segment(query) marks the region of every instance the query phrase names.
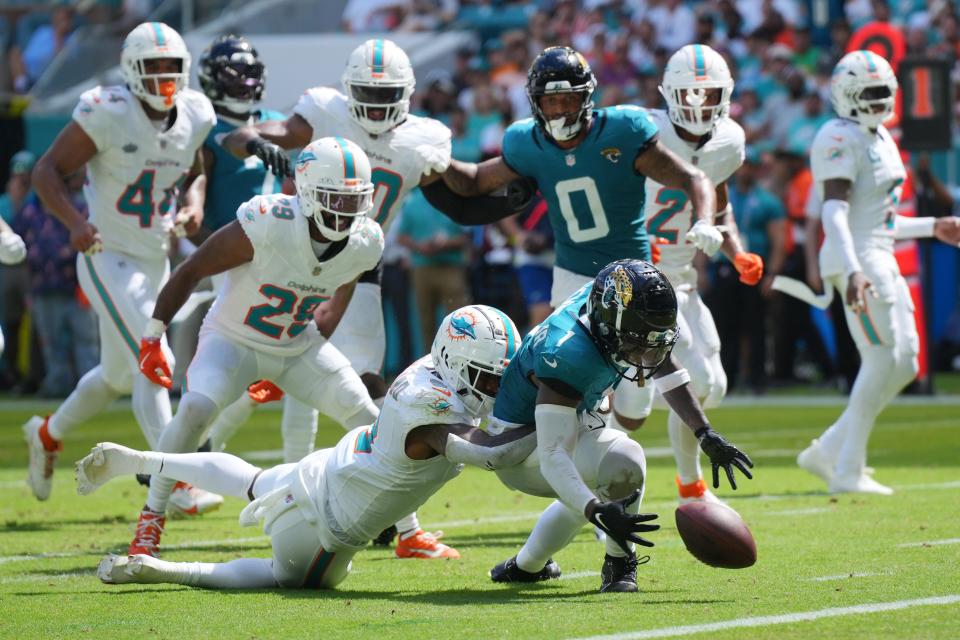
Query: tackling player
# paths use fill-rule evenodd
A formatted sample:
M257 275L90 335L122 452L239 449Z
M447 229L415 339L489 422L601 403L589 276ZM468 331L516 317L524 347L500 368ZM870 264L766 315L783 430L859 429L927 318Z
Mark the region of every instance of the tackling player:
M101 364L85 374L67 400L48 418L32 417L23 427L30 453L28 482L39 501L49 498L53 470L63 438L76 427L99 413L119 396L132 391L132 409L150 447L155 448L172 414L167 390L138 375L139 351L136 337L143 334L158 293L170 274L167 253L171 229L182 235L196 231L202 219L206 184L200 148L216 119L209 101L201 94L188 88L190 55L179 33L162 23L140 23L125 39L120 59L125 86L95 87L82 95L71 120L33 169L33 183L45 206L70 230L70 244L78 254L78 279L100 320ZM73 207L63 179L86 165L88 173L83 193L90 210L89 221ZM194 513L220 505L219 497L199 506L189 487L179 487L172 500L182 510ZM165 339L157 346L169 354Z
M177 414L164 430L155 450L167 452L194 451L211 419L255 380L269 379L302 402L322 409L346 428L371 423L378 413L361 381L342 354L326 339L338 324L360 274L376 265L383 251L383 235L378 225L366 216L372 205L373 188L368 160L360 148L342 138L321 138L303 148L296 165L296 196L276 195L256 196L237 210L236 221L220 229L179 267L161 291L140 345L140 371L157 385L171 386L170 369L160 344L170 320L202 278L226 272L226 280L202 326L197 351L189 367ZM129 553L156 555L172 480L154 476Z
M661 144L687 162L701 169L715 185L717 208L715 220L723 231L724 242L721 248L740 273L741 282L757 286L763 275L763 261L759 255L743 251L728 196L727 181L744 161L745 143L743 129L728 115L734 81L724 58L707 45L693 44L681 48L668 60L660 90L666 101L668 109L647 110L659 131ZM726 392L726 376L720 360L720 341L712 316L697 292L697 272L693 264L698 249L686 237L695 221L692 208L686 193L649 179L646 183L645 212L648 234L656 237L659 256L657 266L672 284L677 294L679 336L673 352L679 363L689 371L692 389L704 408L718 407ZM681 502L696 500L717 500L702 479L697 440L675 411L669 410L668 431L678 471L677 482ZM654 386L641 387L625 384L620 387L613 401L613 424L632 431L642 425L653 406Z
M493 469L516 464L530 454L536 444L530 425L492 437L476 427L491 409L507 359L513 357L520 335L504 313L488 306L474 305L456 310L441 323L430 354L413 363L391 386L378 420L347 433L334 448L315 452L298 462L261 470L231 455L220 453L166 454L134 451L111 443L100 444L78 464L78 490L85 495L117 475L143 472L192 481L253 502L241 513L241 523L253 524L261 519L273 547L273 558L243 558L224 563L165 562L147 555L107 556L99 563L98 576L106 583L176 583L211 588L334 588L347 577L353 556L384 528L419 506L468 464Z
M846 321L862 361L845 410L837 421L796 458L799 466L828 482L831 493L853 492L891 495L894 490L876 481L865 471L868 440L878 414L917 375L919 343L911 295L894 255L895 239L934 237L955 247L960 241L960 217L914 218L897 215L900 193L906 173L898 147L883 124L893 113L898 82L886 59L866 50L848 53L837 64L831 78L832 105L839 117L826 122L815 137L810 156L814 182L822 199L821 216L825 237L819 256L819 266L826 289L826 305L835 291L844 291ZM804 286L799 297L815 304L819 302Z
M654 376L666 400L695 435L713 465L713 487L719 487L719 467L723 467L732 486L736 490L733 466L750 478L751 459L711 428L689 384L690 376L669 357L677 336L677 300L671 285L655 267L641 260L618 260L603 268L592 283L583 286L525 338L505 372L488 430L492 433L530 423L536 424L537 450L520 465L499 470L497 475L509 487L534 495L558 498L541 517L518 555L495 566L489 574L495 582L530 582L559 577L561 571L551 557L568 544L587 520L606 533L606 554L601 573L601 591L633 592L637 590L635 544L654 545L637 535L660 527L646 524L657 515L637 515L645 484L646 463L642 447L620 430L606 428L606 418L598 413L603 398L616 389L624 378L633 383L641 376Z

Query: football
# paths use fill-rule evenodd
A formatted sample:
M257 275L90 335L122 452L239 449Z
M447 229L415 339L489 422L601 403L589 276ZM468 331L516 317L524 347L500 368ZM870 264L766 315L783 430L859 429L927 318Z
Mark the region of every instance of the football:
M721 504L708 502L691 502L680 506L676 509L675 518L677 529L688 551L696 558L707 565L720 568L736 569L750 567L756 562L757 554L756 543L748 526L736 511L729 507Z

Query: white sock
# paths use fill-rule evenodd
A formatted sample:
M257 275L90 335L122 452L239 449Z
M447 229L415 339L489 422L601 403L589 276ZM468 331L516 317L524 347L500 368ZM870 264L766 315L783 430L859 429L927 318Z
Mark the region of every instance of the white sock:
M172 411L167 388L151 383L144 375L135 375L132 396L132 410L150 448L155 450L158 446L161 432L172 419Z
M188 483L216 493L244 498L248 498L248 491L261 469L233 455L221 452L191 453L179 453L142 452L144 463L140 472Z
M69 396L50 417L48 424L48 434L57 440L61 440L76 427L103 411L114 400L122 394L108 385L103 377L102 366L98 365L89 371L81 378L73 392Z
M299 401L286 393L283 400L283 410L281 426L284 456L284 461L288 463L297 462L313 451L318 427L319 412L314 408Z
M137 576L137 583L170 583L209 588L235 589L240 588L271 588L277 586L272 570L272 560L264 558L243 558L224 563L178 562L170 562L158 559L147 560L144 567Z
M682 483L687 484L694 483L702 477L699 458L699 442L690 429L672 409L668 415L668 432L670 441L677 467L678 474Z
M404 534L409 534L406 537L420 529L420 527L416 513L414 512L398 521L395 526L400 534L401 539L404 539Z
M212 451L223 451L227 443L241 426L247 422L257 406L256 402L250 398L245 390L241 397L221 411L214 421L208 432Z
M583 515L574 512L559 501L555 501L540 515L532 532L517 555L517 566L524 571L535 573L543 569L548 559L565 547L579 531L586 521Z

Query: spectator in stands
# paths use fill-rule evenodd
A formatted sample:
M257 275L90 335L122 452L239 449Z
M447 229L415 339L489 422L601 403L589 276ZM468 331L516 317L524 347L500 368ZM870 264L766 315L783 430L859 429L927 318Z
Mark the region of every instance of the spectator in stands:
M538 193L525 211L517 216L505 219L500 223L500 228L507 237L510 244L515 248L514 265L527 312L527 328L535 326L544 320L552 311L550 303L552 283L552 270L555 260L553 231L547 216L547 202Z
M803 103L803 110L801 114L790 122L787 128L781 148L801 155L807 152L811 147L814 138L819 128L831 117L824 112L822 100L820 94L815 91L810 91L805 97Z
M412 7L412 0L348 0L342 14L341 25L345 31L353 33L365 33L391 31L398 27L403 21L408 12Z
M466 230L429 204L418 188L409 194L403 207L397 233L397 242L410 251L414 292L420 327L420 333L424 350L430 346L440 319L452 310L469 304L465 252L470 243L470 235Z
M764 259L765 273L760 285L754 287L743 284L732 264L724 258L714 263L714 282L705 299L714 316L721 341L721 360L732 390L742 379L754 393L763 393L766 388L767 301L772 294L772 278L782 270L784 259L785 212L782 202L759 183L761 164L760 155L753 149L749 149L745 163L735 174L729 189L729 198L744 246L744 250L759 254ZM741 366L741 346L746 347L747 355L746 373Z
M50 24L40 26L35 29L22 51L16 45L10 48L10 70L14 88L17 93L27 93L60 51L65 47L74 31L74 19L72 6L61 5L53 8Z
M4 194L0 194L0 217L10 225L15 214L21 207L31 191L30 173L35 162L35 156L27 150L22 150L13 155L10 161L9 170L9 176Z
M436 31L446 26L455 18L459 9L459 0L413 0L408 12L401 24L396 29L400 31Z
M469 136L467 130L467 113L458 106L451 111L448 125L451 130L452 136L451 146L452 150L451 154L453 158L466 162L479 162L483 155L479 137Z
M651 9L643 16L653 24L657 39L657 44L672 52L694 41L696 30L696 20L693 11L681 0L666 0Z
M420 97L420 108L416 110L417 115L433 118L448 125L451 112L455 104L457 90L450 73L442 68L427 74L426 83L426 92L416 92L414 97Z
M808 75L812 75L816 72L821 61L824 56L823 51L812 43L812 33L810 27L798 27L793 30L793 55L791 59L791 64Z
M45 397L65 397L73 388L80 377L99 363L97 319L79 286L76 271L76 252L70 245L70 234L67 228L46 211L36 194L31 194L13 220L13 228L26 242L28 249L26 262L29 268L30 286L29 301L33 326L40 340L46 371L39 393ZM81 193L85 173L81 170L65 180L77 211L86 212L86 207Z

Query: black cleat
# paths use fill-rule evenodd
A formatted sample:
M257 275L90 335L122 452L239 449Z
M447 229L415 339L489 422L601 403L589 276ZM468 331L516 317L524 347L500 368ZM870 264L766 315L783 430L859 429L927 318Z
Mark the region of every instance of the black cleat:
M607 554L601 571L601 585L600 592L638 592L636 569L639 564L644 564L649 560L649 556L645 556L640 562L634 554L624 557L617 557Z
M374 546L389 547L396 536L398 532L396 525L392 525L384 530L372 541Z
M560 578L561 573L560 567L552 558L548 559L543 569L535 573L528 572L519 568L516 563L516 556L500 563L490 570L489 575L494 582L507 583L521 582L522 583L530 583Z

